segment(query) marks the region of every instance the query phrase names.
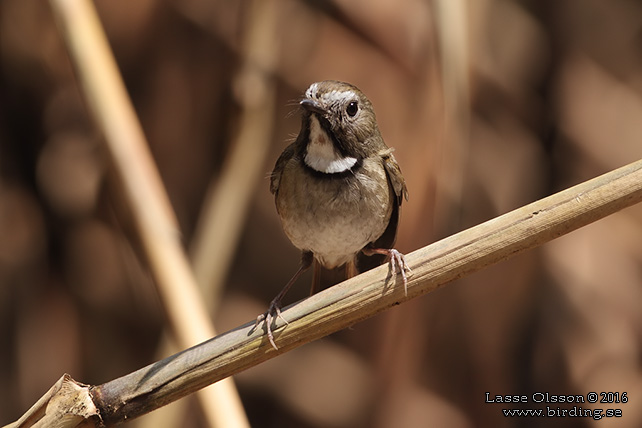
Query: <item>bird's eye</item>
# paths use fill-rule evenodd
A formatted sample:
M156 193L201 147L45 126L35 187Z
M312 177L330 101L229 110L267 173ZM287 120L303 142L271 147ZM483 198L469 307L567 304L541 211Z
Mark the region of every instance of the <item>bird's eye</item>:
M351 117L354 117L358 111L358 105L357 101L351 101L346 108L346 110L347 114Z

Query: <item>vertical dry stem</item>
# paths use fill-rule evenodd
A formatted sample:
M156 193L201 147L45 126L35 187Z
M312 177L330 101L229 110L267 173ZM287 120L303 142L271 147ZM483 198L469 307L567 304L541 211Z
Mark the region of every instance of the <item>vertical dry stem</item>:
M209 319L179 239L180 235L170 203L151 155L141 127L126 91L93 4L88 0L50 0L53 10L68 47L78 78L96 122L104 137L111 160L145 254L174 333L181 348L188 347L214 336L215 331ZM249 426L236 391L230 380L199 395L205 412L212 426L228 427L233 426Z

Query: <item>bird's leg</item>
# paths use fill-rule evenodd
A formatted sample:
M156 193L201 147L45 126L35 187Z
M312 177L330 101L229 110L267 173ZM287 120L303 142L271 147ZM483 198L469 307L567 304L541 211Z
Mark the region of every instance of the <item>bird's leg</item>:
M314 259L313 264L313 278L310 290L310 296L314 295L316 293L320 290L321 284L321 267L318 261Z
M366 247L362 251L365 255L369 256L377 254L386 255L389 260L391 272L394 277L397 273L401 274L403 282L405 295L407 296L407 281L408 276L412 275L412 272L406 263L404 255L395 249L383 249Z
M358 271L356 267L355 261L354 259L345 264L345 275L346 279L350 279L358 274Z
M281 318L287 326L288 323L281 314L281 303L284 296L300 276L302 274L311 266L313 259L313 252L303 252L302 255L300 267L294 275L285 286L270 303L268 310L264 313L258 316L255 325L256 328L261 322L265 322L268 339L275 350L279 350L275 343L272 328L272 324L275 320L275 318Z

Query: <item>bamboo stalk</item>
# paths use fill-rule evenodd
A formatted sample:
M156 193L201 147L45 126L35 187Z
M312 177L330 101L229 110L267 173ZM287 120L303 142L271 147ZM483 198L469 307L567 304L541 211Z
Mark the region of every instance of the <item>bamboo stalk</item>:
M304 344L340 330L393 306L435 290L445 284L556 238L627 207L642 201L642 160L518 209L432 244L407 255L406 260L414 272L408 283L408 296L395 278L388 278L389 272L387 265L379 267L336 285L287 308L282 312L289 325L277 320L275 335L279 350L275 351L268 342L263 327L255 330L253 321L199 345L123 377L94 388L92 394L105 422L112 423L139 416L162 405Z
M290 322L286 326L278 320L274 330L279 350L274 350L268 341L263 327L256 330L252 321L196 346L107 383L89 388L91 399L87 406L95 406L97 412L91 412L82 423L111 425L135 418L234 374L295 348L344 328L386 309L435 290L445 284L556 238L632 205L642 201L642 160L616 170L520 208L427 246L407 255L406 260L414 273L408 283L408 294L390 277L387 265L378 267L327 289L285 309L282 315ZM50 390L22 419L6 427L15 428L32 426L34 419L45 414L44 408L52 399ZM69 409L69 415L78 416L74 409ZM74 421L69 427L81 426Z
M204 305L179 238L179 232L172 208L151 155L141 127L127 93L93 4L88 0L50 0L54 15L63 34L80 84L98 127L102 133L118 180L128 207L172 329L181 349L191 346L215 335L215 331ZM249 426L234 385L230 380L213 389L209 389L198 395L211 426L229 427L234 426L245 427Z
M190 252L194 275L201 291L202 298L210 314L214 315L219 305L224 283L234 256L255 188L264 174L263 166L272 140L276 106L276 82L273 76L275 64L279 56L279 44L277 38L278 4L273 0L254 0L248 3L247 21L244 26L246 30L240 55L243 59L243 64L235 80L237 100L241 107L239 132L231 143L220 174L212 178L208 188L191 245ZM187 410L175 407L164 409L165 413L141 422L143 427L157 426L158 418L166 420L172 410L179 414ZM162 356L179 350L168 335L164 335L157 352Z
M446 144L440 146L439 160L436 164L438 170L435 176L438 192L443 192L445 197L436 198L435 217L443 223L446 217L453 225L458 223L452 220L452 215L457 215L438 201L446 200L460 203L462 199L464 177L468 162L467 155L470 151L468 147L471 118L471 93L469 74L472 68L469 42L470 38L469 5L465 0L438 0L435 4L437 38L440 55L439 59L441 84L444 107L444 128Z
M234 255L255 188L265 174L263 168L273 135L276 107L276 82L272 75L279 56L279 45L276 36L278 32L278 2L267 0L255 0L249 3L247 30L242 50L243 64L235 83L238 102L243 108L240 118L240 131L233 142L219 177L210 184L196 230L191 252L195 274L208 306L215 309L220 299L221 290Z

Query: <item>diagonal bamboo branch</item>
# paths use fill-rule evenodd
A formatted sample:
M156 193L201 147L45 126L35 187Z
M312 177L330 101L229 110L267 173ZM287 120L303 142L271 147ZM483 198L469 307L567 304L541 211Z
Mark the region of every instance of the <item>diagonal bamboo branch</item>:
M263 328L255 329L252 322L127 375L101 385L87 388L88 393L80 395L93 398L85 404L97 410L85 416L85 422L95 426L116 424L142 415L218 381L304 344L349 326L388 308L432 291L447 283L551 240L642 201L642 164L641 160L520 208L432 244L407 255L406 260L414 272L408 283L408 295L404 296L403 287L396 287L393 279L387 277L387 267L383 266L364 273L321 292L287 308L283 314L290 324L276 323L275 336L280 348L276 352L268 342ZM32 426L35 419L46 418L47 403L63 401L50 396L57 390L73 392L72 402L78 397L76 382L74 388L54 388L18 421L7 426L13 428ZM64 426L77 427L78 404L67 413L72 417ZM50 411L59 420L64 413L57 406ZM73 381L63 376L62 381Z
M447 283L563 235L627 207L642 201L642 164L641 160L528 205L432 244L407 255L406 259L414 273L408 283L408 296L404 296L403 287L396 286L393 279L387 277L388 268L383 266L364 273L321 292L287 308L282 314L290 324L276 323L275 336L280 348L276 352L266 339L263 328L255 329L251 322L194 347L115 380L91 388L91 394L103 420L107 425L134 418L206 386L309 342L349 326L388 308L432 291Z

